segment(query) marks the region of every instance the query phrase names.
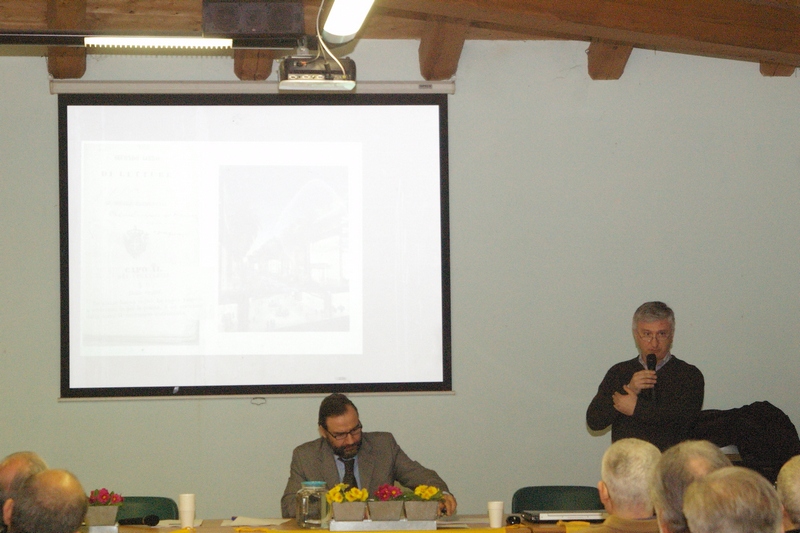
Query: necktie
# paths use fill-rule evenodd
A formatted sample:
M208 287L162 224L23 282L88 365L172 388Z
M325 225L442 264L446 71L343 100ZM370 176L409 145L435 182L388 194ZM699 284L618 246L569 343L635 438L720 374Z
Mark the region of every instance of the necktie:
M345 471L344 476L342 482L346 484L351 487L358 487L355 477L354 472L354 464L355 458L351 459L343 460L342 461L345 467Z

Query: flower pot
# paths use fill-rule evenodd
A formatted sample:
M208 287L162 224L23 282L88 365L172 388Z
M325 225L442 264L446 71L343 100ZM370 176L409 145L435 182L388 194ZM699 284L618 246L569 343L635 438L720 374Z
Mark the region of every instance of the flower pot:
M370 519L374 521L397 521L401 518L403 510L403 501L369 501L367 503Z
M428 501L408 501L404 502L404 505L406 517L409 521L424 521L437 520L439 513L439 502L435 500L430 500Z
M337 521L361 521L365 519L366 502L332 502L332 511L333 519Z
M85 518L85 522L87 526L112 526L116 524L116 518L119 507L118 505L101 505L97 506L88 506Z

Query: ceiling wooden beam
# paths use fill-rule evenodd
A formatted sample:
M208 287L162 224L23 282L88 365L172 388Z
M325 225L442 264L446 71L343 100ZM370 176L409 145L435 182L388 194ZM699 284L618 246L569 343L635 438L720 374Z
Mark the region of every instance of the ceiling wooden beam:
M446 80L455 75L465 40L466 31L469 25L468 21L449 21L437 17L428 21L420 41L419 52L420 72L425 80Z
M359 37L371 39L421 39L420 69L435 77L442 77L457 64L463 39L501 39L520 40L549 38L611 43L639 48L758 62L767 75L784 75L800 65L800 0L609 0L570 0L566 2L547 0L377 0ZM77 0L79 5L85 5L83 22L73 19L69 28L80 31L110 31L199 35L202 30L202 0ZM0 31L38 31L53 29L61 23L48 16L48 5L59 5L59 0L0 0ZM321 0L304 0L307 33L314 33L313 23ZM438 42L447 43L446 56L437 57ZM74 2L64 0L56 13ZM591 51L604 49L594 44Z
M57 79L70 79L81 78L86 70L86 49L81 47L49 46L47 50L47 66L49 74ZM48 0L46 14L48 29L57 30L74 30L86 27L86 0Z
M762 61L760 64L760 73L766 77L787 77L793 75L796 69L795 65L784 65Z
M588 73L593 80L618 80L622 75L633 48L632 46L615 43L610 43L599 41L592 41L589 46L587 53L588 59Z
M273 64L276 54L273 50L259 49L238 49L234 51L234 72L240 80L257 81L262 81L267 79L272 71Z
M571 0L567 2L543 0L376 0L376 6L409 12L410 17L422 14L469 20L473 24L497 25L521 34L542 35L559 35L578 40L600 40L629 44L635 47L656 49L682 53L754 61L768 61L782 64L800 66L800 10L795 6L776 2L732 0L638 0Z

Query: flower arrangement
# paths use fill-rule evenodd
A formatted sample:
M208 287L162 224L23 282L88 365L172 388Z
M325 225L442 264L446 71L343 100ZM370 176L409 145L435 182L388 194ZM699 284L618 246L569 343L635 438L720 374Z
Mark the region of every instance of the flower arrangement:
M413 493L410 492L406 493L405 500L418 501L440 500L445 496L438 487L423 485L419 485L414 489Z
M403 491L398 487L394 485L390 484L385 484L378 487L374 494L374 501L394 501L403 499Z
M109 491L105 488L100 489L96 489L91 492L88 498L88 502L90 506L99 506L120 505L123 503L124 499L121 494Z
M329 503L356 502L362 502L367 500L369 493L367 489L360 489L357 487L351 487L343 482L336 485L326 493L326 498Z

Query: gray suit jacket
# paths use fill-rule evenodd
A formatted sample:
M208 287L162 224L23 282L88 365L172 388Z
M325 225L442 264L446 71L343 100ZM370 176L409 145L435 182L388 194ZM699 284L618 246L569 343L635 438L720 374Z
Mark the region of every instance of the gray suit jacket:
M364 432L362 436L362 445L358 455L358 463L361 488L367 488L372 496L379 486L397 481L404 486L412 489L419 485L435 486L443 491L448 491L447 485L435 472L410 459L397 444L392 434L387 432ZM295 496L303 481L324 481L329 489L341 482L332 449L323 437L301 445L294 449L288 481L281 502L282 517L295 517Z

